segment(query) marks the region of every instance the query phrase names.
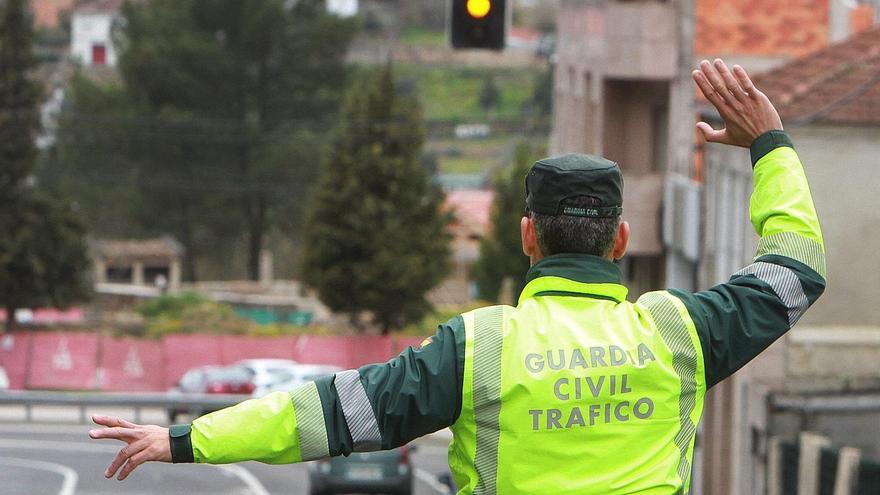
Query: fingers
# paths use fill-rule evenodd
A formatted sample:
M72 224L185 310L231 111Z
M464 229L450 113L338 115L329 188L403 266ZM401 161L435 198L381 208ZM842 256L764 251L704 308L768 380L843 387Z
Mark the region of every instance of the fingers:
M743 89L747 92L750 97L755 97L759 92L744 69L738 65L734 65L733 72L736 78Z
M133 470L145 462L151 460L151 454L149 449L145 449L130 457L122 469L117 479L120 481L124 481Z
M726 112L728 106L722 96L717 92L715 90L702 70L696 70L691 73L693 78L700 90L707 99L711 103L721 112Z
M733 98L732 97L723 79L715 67L706 60L703 60L700 64L700 69L709 82L712 88L720 97L726 101Z
M134 456L141 452L147 445L145 442L134 442L121 449L106 470L104 474L106 478L112 478L119 469L121 467ZM121 476L119 479L123 479Z
M710 125L705 122L698 122L697 127L705 139L709 142L728 143L728 138L726 130L714 130Z
M90 430L89 433L90 438L95 439L113 439L126 441L130 441L138 437L137 431L131 428L121 427L113 427L109 428L106 428L94 430Z
M94 415L93 414L92 419L94 423L109 427L122 427L133 428L138 426L120 418L114 416Z
M731 94L735 100L741 103L745 103L748 102L748 96L732 73L721 59L716 59L714 62L714 66L721 78L729 94Z

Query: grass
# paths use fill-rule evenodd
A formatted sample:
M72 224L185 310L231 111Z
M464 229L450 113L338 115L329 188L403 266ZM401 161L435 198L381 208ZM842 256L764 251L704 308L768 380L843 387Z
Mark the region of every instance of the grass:
M493 166L509 147L521 137L516 135L504 135L502 136L494 136L486 139L464 140L448 139L434 140L429 143L428 147L437 154L439 172L446 174L481 174Z
M485 122L491 120L490 115L479 105L479 95L487 77L493 77L500 90L500 102L492 117L500 119L520 118L531 99L538 69L482 69L404 64L395 67L399 78L414 80L418 89L427 119L462 122Z
M413 27L408 27L403 30L400 40L403 45L433 47L444 47L447 45L446 32Z
M439 169L442 173L451 174L477 174L481 173L491 165L491 160L468 155L459 157L438 157Z

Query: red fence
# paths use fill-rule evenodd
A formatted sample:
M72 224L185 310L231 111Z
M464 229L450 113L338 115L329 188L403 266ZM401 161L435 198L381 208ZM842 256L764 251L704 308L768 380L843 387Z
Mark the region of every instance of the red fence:
M18 332L0 336L0 364L9 376L11 388L125 391L162 391L175 384L188 369L204 365L227 365L243 359L260 358L292 359L302 363L331 364L346 368L354 368L374 362L383 362L409 346L417 346L423 339L410 337L354 336L346 337L311 335L280 337L221 336L199 335L170 335L159 341L129 338L118 338L83 332Z
M103 390L122 391L153 391L165 389L162 343L130 338L115 339L102 337L98 351L100 358L98 372L100 377L99 382L99 388Z

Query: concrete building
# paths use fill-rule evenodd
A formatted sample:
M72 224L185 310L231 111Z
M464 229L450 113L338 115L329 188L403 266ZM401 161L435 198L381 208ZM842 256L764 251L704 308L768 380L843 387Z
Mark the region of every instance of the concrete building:
M686 288L694 287L695 260L664 244L661 213L664 185L669 179L683 185L683 192L693 188L689 181L691 166L693 95L690 78L693 41L694 0L612 1L563 0L558 17L558 45L555 64L554 113L550 150L552 154L580 152L602 155L619 162L625 177L625 216L632 228L630 247L622 267L634 295L669 283ZM684 241L694 236L695 232L683 232Z
M670 286L688 289L704 288L723 281L752 260L757 240L748 219L748 202L752 185L748 151L695 142L693 128L696 109L690 72L700 58L724 57L754 72L787 63L816 64L809 54L821 54L828 43L872 27L877 13L870 2L827 0L563 0L558 17L559 48L556 54L552 153L581 152L605 155L619 162L625 175L625 215L636 235L623 269L633 293ZM829 277L829 292L793 332L737 374L713 388L707 396L694 471L693 493L718 495L765 492L766 440L776 426L766 404L775 391L812 386L814 391L855 383L864 388L879 387L876 369L846 360L847 352L860 357L877 337L877 330L831 334L809 330L807 325L839 323L877 325L870 303L880 279L864 277L865 265L851 262L874 242L877 216L870 206L871 168L880 136L866 115L880 115L870 98L876 98L871 72L851 68L868 62L850 59L846 62L826 62L809 75L785 66L778 74L792 73L782 85L788 90L769 94L779 104L805 163L854 162L850 178L840 179L841 170L827 168L817 174L807 165L828 242L830 274L849 258L848 270ZM828 122L828 117L793 126L785 104L798 99L818 101L813 113L834 105L863 116L859 122ZM875 61L880 42L863 42L850 50ZM840 190L855 186L856 213L844 213L853 203L841 200ZM830 228L828 219L836 215L856 220ZM848 66L855 84L843 84L843 93L830 88L846 80ZM863 88L866 94L851 106L847 101ZM848 366L834 365L833 360L846 361Z
M703 426L704 493L763 493L765 486L766 438L774 434L794 438L802 428L828 435L835 447L855 446L868 458L880 458L880 440L872 433L880 417L880 409L818 414L776 413L766 406L772 397L811 394L833 395L843 408L866 400L865 395L880 389L880 370L872 364L880 361L880 319L871 303L880 295L880 279L873 275L879 265L870 254L880 246L880 216L874 207L877 188L876 158L880 145L880 28L870 28L844 41L794 59L758 77L755 83L775 101L807 172L825 236L829 277L827 292L791 332L736 375L716 386L707 398ZM752 178L747 151L710 144L704 148L705 223L699 285L706 286L725 281L732 271L750 262L757 242L747 215Z
M90 2L84 3L74 9L71 21L71 42L70 46L71 56L74 60L87 67L102 66L115 67L118 62L118 54L113 41L113 29L120 16L122 0L95 0Z
M93 240L91 247L96 284L112 283L139 286L159 286L163 289L176 290L181 286L181 259L184 253L183 247L173 237L165 236L160 238L140 240Z

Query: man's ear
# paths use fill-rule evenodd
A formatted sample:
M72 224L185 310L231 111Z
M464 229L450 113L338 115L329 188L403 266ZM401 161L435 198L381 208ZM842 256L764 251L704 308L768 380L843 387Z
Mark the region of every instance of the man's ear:
M537 238L534 226L534 223L528 215L521 218L521 240L523 253L528 257L533 258L539 252L537 244Z
M624 257L628 244L630 233L630 228L628 222L622 221L619 225L617 231L612 252L612 260L618 260Z

